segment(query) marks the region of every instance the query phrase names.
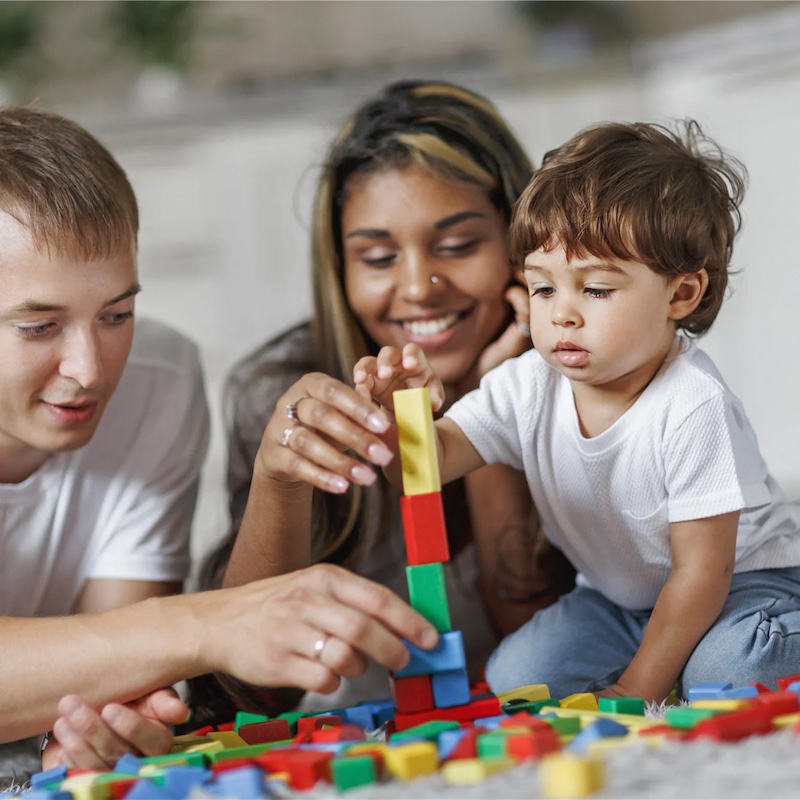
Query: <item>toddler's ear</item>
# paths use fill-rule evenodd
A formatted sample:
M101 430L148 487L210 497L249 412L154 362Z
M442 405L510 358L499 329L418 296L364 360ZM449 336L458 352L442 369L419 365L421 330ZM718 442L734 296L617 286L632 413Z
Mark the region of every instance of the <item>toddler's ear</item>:
M669 318L676 321L684 319L695 310L705 294L709 281L705 267L696 272L680 274L671 280L672 297L670 303Z

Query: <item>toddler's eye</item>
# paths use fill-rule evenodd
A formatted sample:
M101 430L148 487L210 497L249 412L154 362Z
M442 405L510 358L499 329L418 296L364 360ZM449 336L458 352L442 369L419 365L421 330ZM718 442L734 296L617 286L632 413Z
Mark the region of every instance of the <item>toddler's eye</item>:
M585 290L588 295L594 298L606 298L610 297L613 293L614 289L591 287L587 287Z
M533 287L530 291L530 296L533 297L539 295L543 297L551 297L554 291L552 287L546 286L539 286Z

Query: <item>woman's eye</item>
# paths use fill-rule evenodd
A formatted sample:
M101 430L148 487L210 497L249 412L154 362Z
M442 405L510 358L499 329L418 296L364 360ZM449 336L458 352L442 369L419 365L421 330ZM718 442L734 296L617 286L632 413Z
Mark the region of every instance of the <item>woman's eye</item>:
M478 245L478 240L471 239L471 240L452 243L442 243L439 248L440 252L450 255L463 255L471 253Z
M394 252L388 252L384 251L376 252L369 251L361 255L361 260L369 266L379 267L390 266L396 259L398 255Z
M612 295L614 290L607 288L588 287L584 290L590 297L597 298L607 298Z

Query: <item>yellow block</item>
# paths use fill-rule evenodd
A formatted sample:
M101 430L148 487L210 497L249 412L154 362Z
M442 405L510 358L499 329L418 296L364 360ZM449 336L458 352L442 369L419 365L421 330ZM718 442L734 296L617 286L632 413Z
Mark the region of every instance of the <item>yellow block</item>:
M235 746L233 745L226 746L221 740L212 740L207 742L189 746L182 751L182 753L203 752L217 752Z
M384 763L387 770L392 776L401 780L410 781L420 776L435 773L439 765L438 750L434 742L414 742L404 745L387 748L384 757Z
M398 432L404 495L414 495L441 492L441 484L435 435L429 390L425 387L395 391L393 395L394 409Z
M787 727L794 724L800 724L800 713L796 712L792 713L773 717L772 722L775 727L780 728Z
M513 699L520 699L530 702L534 702L540 700L550 699L550 694L549 687L544 684L524 685L498 694L496 696L501 706L505 703Z
M560 699L560 707L565 708L584 709L590 711L598 711L598 705L596 697L591 693L576 693Z
M213 731L206 734L207 738L212 740L221 742L225 749L243 747L248 746L248 743L234 731Z
M112 788L110 784L94 784L95 779L106 773L99 771L93 771L91 772L83 773L66 778L61 784L60 788L71 793L73 800L109 800L112 796Z
M586 797L602 789L604 782L603 766L601 761L594 758L584 758L568 752L545 756L540 763L539 770L540 785L542 797L552 800Z
M746 700L732 699L708 699L704 700L700 700L690 703L690 708L713 710L718 710L722 712L733 711L743 708L749 705Z
M175 736L174 735L170 752L171 753L179 753L194 745L203 744L207 743L213 740L204 735L188 734Z
M440 772L447 783L460 786L478 784L483 782L492 774L515 766L517 762L512 759L502 758L491 758L485 759L476 758L472 759L458 759L445 763Z

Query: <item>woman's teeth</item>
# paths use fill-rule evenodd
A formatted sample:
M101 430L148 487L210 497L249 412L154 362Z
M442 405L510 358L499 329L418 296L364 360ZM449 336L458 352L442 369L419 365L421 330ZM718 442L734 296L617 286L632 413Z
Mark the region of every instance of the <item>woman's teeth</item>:
M434 335L442 332L453 326L459 320L459 314L453 313L434 319L402 321L402 326L405 331L412 335L421 337Z

